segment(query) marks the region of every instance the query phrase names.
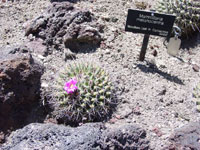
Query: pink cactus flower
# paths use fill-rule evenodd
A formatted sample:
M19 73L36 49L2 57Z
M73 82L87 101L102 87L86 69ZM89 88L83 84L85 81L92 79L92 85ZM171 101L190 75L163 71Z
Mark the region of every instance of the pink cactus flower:
M65 83L64 90L69 94L71 94L75 92L78 88L76 85L77 81L74 77L73 79L72 79L69 81Z

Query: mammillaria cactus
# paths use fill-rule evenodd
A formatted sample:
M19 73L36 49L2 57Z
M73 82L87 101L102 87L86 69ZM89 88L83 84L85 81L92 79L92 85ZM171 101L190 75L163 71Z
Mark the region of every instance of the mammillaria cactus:
M198 0L160 0L157 6L156 10L159 12L169 14L173 14L176 16L176 20L175 22L178 27L182 30L182 35L183 37L187 37L191 36L194 32L200 32L200 1Z
M97 121L101 120L106 117L110 113L112 109L112 105L115 105L114 98L114 90L110 81L108 75L102 68L98 67L91 63L74 63L65 67L60 73L58 77L55 82L53 93L55 101L58 105L56 112L56 117L60 119L65 123L69 122L74 123L86 122Z

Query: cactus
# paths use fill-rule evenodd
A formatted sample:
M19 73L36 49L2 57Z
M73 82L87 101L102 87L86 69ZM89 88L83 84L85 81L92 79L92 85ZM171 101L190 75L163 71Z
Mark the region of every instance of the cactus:
M196 99L197 110L200 112L200 83L194 88L193 97L197 98Z
M59 108L57 112L56 117L60 119L65 123L70 122L76 123L85 122L97 121L101 120L107 116L111 111L114 104L115 106L114 97L114 90L110 81L108 75L102 68L98 67L91 63L81 63L77 62L70 65L63 69L59 74L59 76L55 82L54 93L54 97L59 104L58 108Z
M182 30L182 37L187 37L191 36L194 32L199 31L200 33L200 28L199 30L200 24L200 1L198 0L160 0L158 3L156 10L159 12L163 13L172 14L176 16L175 24Z

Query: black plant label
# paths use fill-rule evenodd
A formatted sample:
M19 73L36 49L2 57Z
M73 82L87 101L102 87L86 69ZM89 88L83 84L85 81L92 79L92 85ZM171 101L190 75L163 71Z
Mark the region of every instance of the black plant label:
M146 34L159 36L166 37L170 36L173 26L176 16L167 14L163 14L150 11L135 10L129 9L125 28L125 31L136 33L141 33Z

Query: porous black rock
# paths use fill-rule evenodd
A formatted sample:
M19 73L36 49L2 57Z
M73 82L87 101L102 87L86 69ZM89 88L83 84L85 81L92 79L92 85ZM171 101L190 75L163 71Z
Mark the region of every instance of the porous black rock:
M37 123L33 123L28 125L21 129L19 129L12 133L4 144L0 148L2 150L30 150L34 149L63 150L149 150L149 141L145 139L146 137L146 132L141 128L135 125L122 125L121 127L107 128L101 123L88 123L78 127L72 127L61 125L54 124L50 123L44 124Z
M100 145L102 146L102 149L107 150L148 150L149 148L149 141L145 139L146 137L146 131L138 126L137 125L133 125L127 124L128 125L124 125L117 128L113 128L111 129L109 128L104 131L102 136L101 139Z
M26 150L24 149L31 150L36 149L40 150L44 149L53 150L100 150L100 148L98 144L97 143L102 133L102 124L97 124L93 123L84 125L76 128L68 127L67 127L63 125L58 125L49 123L47 124L42 124L34 123L27 126L12 133L10 137L8 139L7 143L4 144L1 149L4 150Z
M91 12L87 10L81 10L74 7L72 3L66 2L54 2L53 4L52 2L52 7L48 9L45 13L37 18L27 25L25 35L28 35L27 36L31 34L37 38L39 38L43 39L46 44L48 48L61 50L64 48L68 48L74 52L79 52L85 50L92 49L98 46L99 46L101 39L102 41L101 35L102 29L103 27L97 21L97 20Z
M170 144L163 149L166 150L200 150L200 122L192 122L176 130L175 131L170 137L169 140Z

